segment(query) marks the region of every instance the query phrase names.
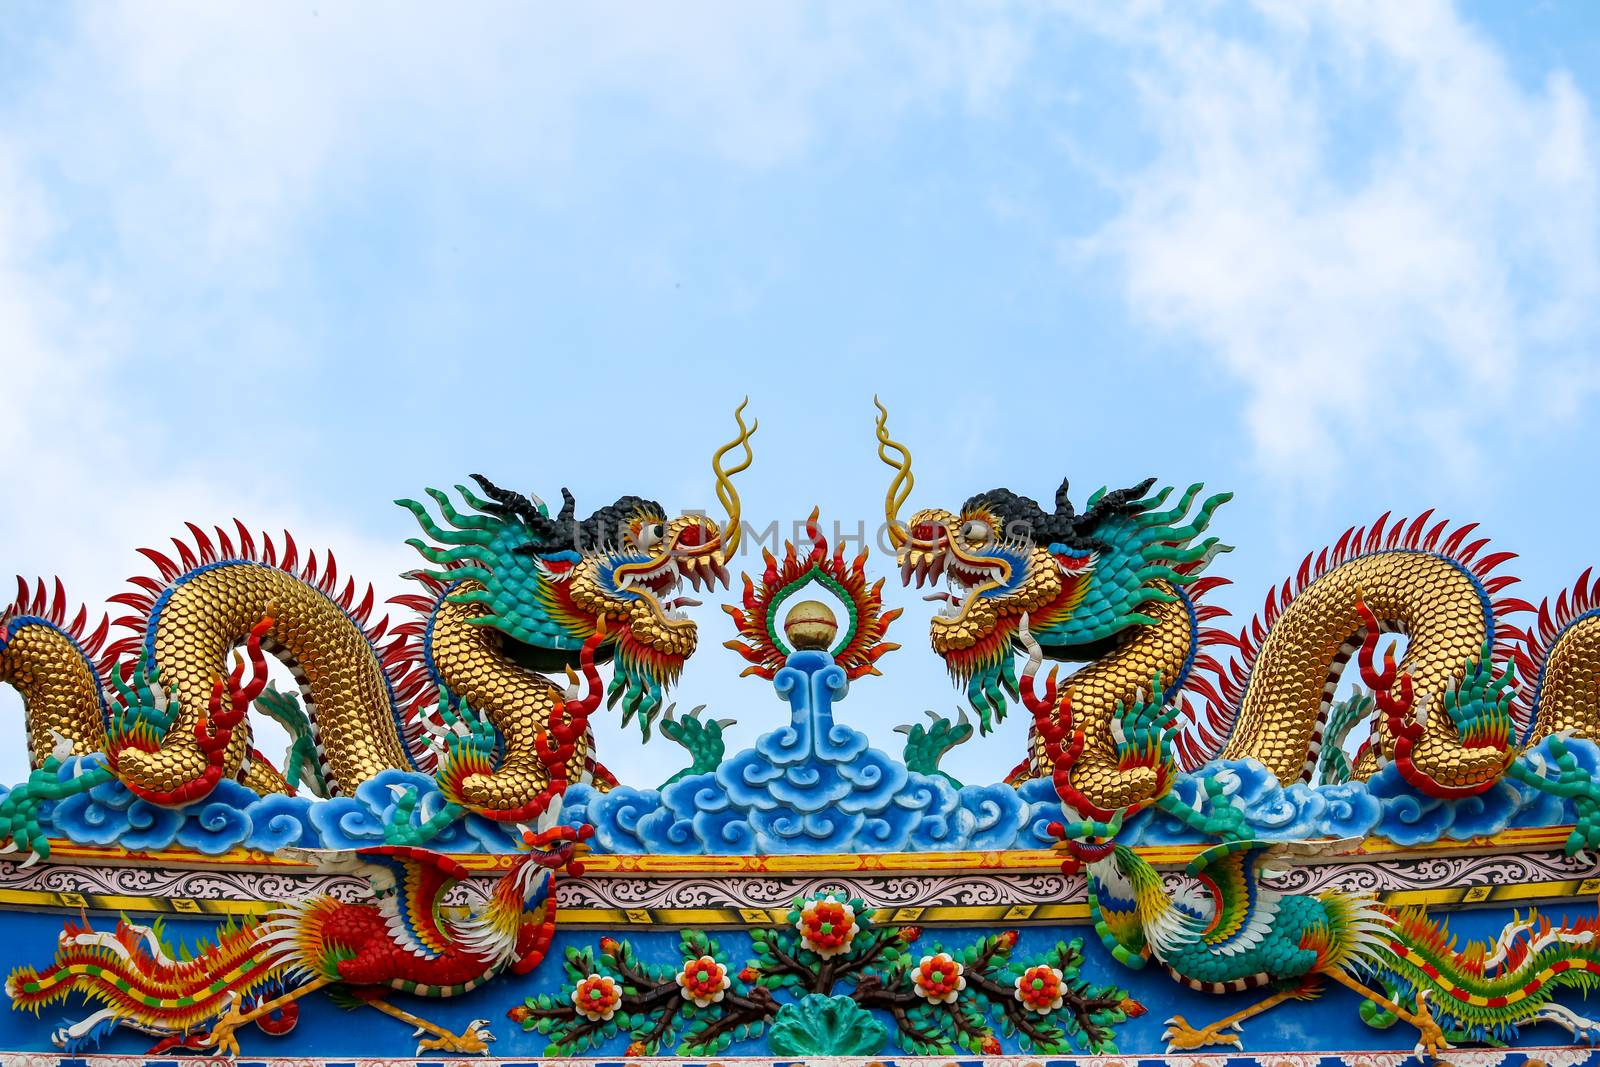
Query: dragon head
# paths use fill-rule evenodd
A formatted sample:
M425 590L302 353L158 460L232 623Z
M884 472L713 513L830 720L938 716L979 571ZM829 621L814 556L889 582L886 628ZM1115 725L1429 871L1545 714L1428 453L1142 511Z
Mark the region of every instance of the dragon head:
M440 522L417 500L400 500L437 545L415 538L408 541L435 568L421 573L448 585L447 602L475 606L474 624L498 631L507 654L530 670L559 671L574 666L585 641L604 625L603 658L615 663L607 702L621 705L625 721L639 714L647 732L651 717L697 643L697 627L682 609L700 602L678 593L686 581L695 590L729 582L726 563L737 547L740 530L739 500L730 480L752 462L748 439L758 426L742 422L743 403L736 413L740 434L715 454L713 467L728 516L723 525L693 512L670 518L658 502L627 495L579 520L573 495L563 488L561 509L553 517L543 501L498 486L479 475L473 476L483 496L459 484L454 488L473 512L459 511L445 492L427 488L444 521ZM739 464L724 471L722 458L735 447L745 451Z
M1163 509L1172 489L1151 493L1153 478L1119 491L1102 489L1090 495L1082 511L1073 506L1065 479L1056 492L1053 511L1002 487L973 495L957 511L921 509L906 524L898 516L912 485L910 452L887 435L887 411L879 404L879 456L897 472L885 501L888 525L906 585L946 582L947 588L926 597L943 603L931 624L931 644L966 690L984 731L991 729L1018 694L1014 664L1020 630L1025 624L1049 658L1082 662L1096 659L1123 641L1133 628L1154 623L1145 607L1177 598L1173 587L1189 584L1215 553L1226 550L1213 536L1199 540L1216 508L1230 498L1228 493L1205 498L1193 518L1185 518L1203 486L1190 486L1172 509Z

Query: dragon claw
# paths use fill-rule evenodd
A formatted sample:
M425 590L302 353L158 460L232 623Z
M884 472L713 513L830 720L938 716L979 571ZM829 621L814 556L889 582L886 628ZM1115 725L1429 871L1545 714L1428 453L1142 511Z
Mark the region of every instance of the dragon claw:
M74 744L72 740L52 727L49 732L53 742L51 757L63 762L72 755Z

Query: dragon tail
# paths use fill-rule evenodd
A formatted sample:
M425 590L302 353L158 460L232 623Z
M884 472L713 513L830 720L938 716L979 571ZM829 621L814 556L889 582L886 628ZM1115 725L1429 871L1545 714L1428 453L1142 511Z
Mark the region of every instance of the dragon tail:
M1517 579L1496 571L1514 555L1490 550L1488 539L1475 536L1476 524L1453 527L1429 510L1411 520L1385 515L1369 526L1349 529L1333 544L1306 556L1294 574L1268 593L1260 613L1234 635L1214 627L1201 632L1200 676L1191 684L1207 707L1188 722L1177 746L1187 770L1215 759L1258 758L1283 783L1312 780L1317 771L1341 674L1368 634L1364 611L1378 620L1378 632L1406 633L1417 639L1408 645L1398 669L1441 707L1423 723L1392 723L1381 714L1373 718L1375 745L1353 768L1353 777L1366 778L1376 770L1378 755L1399 762L1413 748L1417 777L1435 779L1453 795L1487 789L1504 771L1519 710L1500 707L1495 698L1514 653L1503 618L1530 606L1507 592ZM1473 685L1485 690L1480 701L1456 700ZM1473 736L1478 711L1488 720L1485 739Z
M1593 697L1593 671L1590 666L1600 643L1600 578L1593 578L1593 569L1585 570L1570 588L1540 603L1534 620L1522 628L1511 627L1519 685L1514 711L1525 744L1535 744L1549 735L1567 731L1589 738L1600 736L1600 714Z
M306 712L306 747L329 791L340 796L385 767L422 770L425 726L407 720L407 705L395 691L396 671L409 639L395 635L386 616L373 617L377 604L374 588L341 575L333 553L302 552L291 536L257 535L237 519L232 530L187 524L188 536L172 538L172 550L140 549L156 572L128 579L133 587L108 599L129 611L111 624L127 631L107 652L132 659L138 681L160 672L159 715L142 715L155 722L155 743L127 753L118 766L119 777L135 791L161 781L195 781L215 762L224 777L238 777L259 793L289 790L279 771L251 754L248 722L233 731L223 753L206 753L194 736L217 674L226 668L228 653L244 643L250 630L268 615L275 620L260 639L261 650L287 667L297 683ZM323 749L324 732L347 740L337 751Z
M1515 1038L1521 1027L1547 1021L1563 1027L1580 1039L1600 1038L1600 1025L1555 1002L1557 991L1569 989L1586 993L1600 984L1600 920L1586 919L1556 925L1532 910L1523 918L1515 915L1493 944L1474 940L1460 947L1444 923L1429 919L1419 908L1398 911L1378 977L1399 1002L1412 1002L1422 994L1450 1031L1472 1041L1505 1042Z
M160 925L140 926L121 919L114 931L96 931L86 923L68 922L59 938L55 961L44 968L20 967L8 977L5 990L14 1007L37 1013L75 993L104 1007L83 1023L56 1031L57 1044L72 1039L92 1041L112 1027L121 1025L152 1034L183 1034L220 1014L237 998L254 999L280 984L282 966L275 954L261 951L261 927L253 920L227 923L218 930L214 943L204 942L174 958L171 946L163 942Z
M14 686L24 701L28 751L31 765L37 767L51 755L58 734L72 743L74 752L81 755L105 750L107 710L103 681L109 674L117 652L106 645L110 621L105 617L91 630L87 608L79 607L72 619L68 617L69 603L59 578L49 587L42 578L33 585L19 575L16 599L0 611L0 681Z

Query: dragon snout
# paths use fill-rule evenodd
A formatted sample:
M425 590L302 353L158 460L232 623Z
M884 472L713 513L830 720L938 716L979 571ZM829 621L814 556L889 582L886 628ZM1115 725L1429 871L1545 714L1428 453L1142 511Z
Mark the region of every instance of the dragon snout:
M944 575L951 545L950 530L957 521L956 515L933 508L916 513L907 527L907 536L898 553L902 581L905 586L922 586L929 583L937 584Z
M674 560L679 574L695 589L714 590L719 584L724 588L729 588L730 574L723 561L721 532L713 521L693 516L686 516L671 523L668 534L668 552Z

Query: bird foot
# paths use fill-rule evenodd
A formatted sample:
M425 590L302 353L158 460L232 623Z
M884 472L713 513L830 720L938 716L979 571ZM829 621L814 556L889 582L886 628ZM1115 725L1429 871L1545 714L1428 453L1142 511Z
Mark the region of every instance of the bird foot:
M1413 1052L1419 1057L1426 1055L1437 1059L1441 1053L1452 1048L1428 1006L1426 992L1418 994L1416 1017L1412 1020L1418 1031L1418 1042Z
M1181 1016L1174 1016L1166 1021L1167 1028L1162 1036L1167 1043L1167 1052L1195 1049L1215 1045L1228 1045L1242 1049L1239 1022L1229 1019L1224 1019L1198 1030L1193 1027Z
M235 1032L245 1021L240 1007L241 1003L240 998L235 997L224 1014L218 1018L208 1033L198 1043L203 1048L215 1050L216 1054L224 1056L236 1056L240 1054L240 1048Z
M431 1031L426 1027L418 1027L412 1036L423 1037L417 1045L416 1056L428 1051L442 1051L450 1053L487 1055L489 1051L488 1044L497 1039L487 1028L488 1020L478 1019L471 1022L460 1035L439 1029L430 1038L421 1036Z

